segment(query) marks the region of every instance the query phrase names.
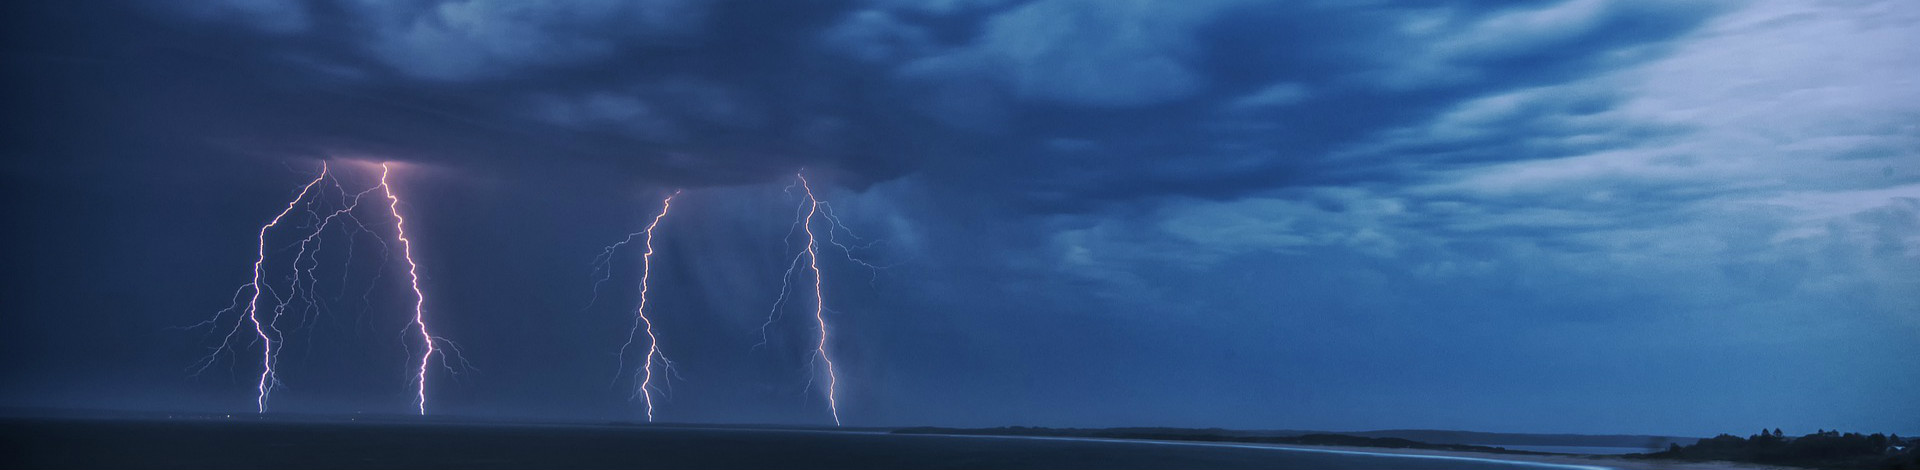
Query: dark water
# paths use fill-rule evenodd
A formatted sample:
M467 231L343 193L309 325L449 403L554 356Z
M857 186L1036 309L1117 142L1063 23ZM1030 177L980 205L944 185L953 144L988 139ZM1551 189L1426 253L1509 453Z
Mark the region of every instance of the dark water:
M1665 450L1664 448L1634 447L1579 446L1526 445L1490 444L1475 444L1505 448L1511 450L1556 453L1596 455L1614 455L1655 452Z
M0 467L13 468L589 468L650 468L1023 469L1030 468L1117 469L1175 468L1192 469L1541 469L1570 467L1465 459L1451 460L1290 450L1263 447L1155 442L885 434L824 431L583 426L241 422L209 420L7 420L0 423Z

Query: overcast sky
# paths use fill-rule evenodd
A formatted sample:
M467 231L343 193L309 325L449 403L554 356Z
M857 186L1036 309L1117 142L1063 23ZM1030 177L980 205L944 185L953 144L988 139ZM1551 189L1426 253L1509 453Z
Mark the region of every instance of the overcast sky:
M474 371L430 376L435 414L597 420L639 420L615 359L637 295L637 251L620 254L602 297L590 307L593 256L650 220L665 193L685 189L659 231L649 310L680 375L655 410L663 421L830 424L808 358L811 312L789 310L755 349L795 245L783 241L799 201L786 188L802 168L848 230L875 244L854 251L873 271L828 250L821 258L843 419L850 425L1172 426L1349 430L1395 428L1702 435L1775 427L1920 434L1920 47L1920 7L1909 1L1253 1L937 0L801 1L208 1L188 2L15 2L6 6L2 195L7 216L0 288L0 400L10 406L252 412L258 362L228 357L197 377L189 367L213 345L202 331L167 330L210 318L249 277L258 231L327 160L351 191L373 184L378 168L343 161L391 161L435 328L461 345ZM328 312L288 339L276 412L411 412L403 276L363 233L352 265L320 266Z

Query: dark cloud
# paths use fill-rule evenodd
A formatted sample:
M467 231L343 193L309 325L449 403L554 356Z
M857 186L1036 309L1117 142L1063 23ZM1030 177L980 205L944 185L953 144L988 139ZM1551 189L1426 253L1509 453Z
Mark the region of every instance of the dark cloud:
M522 170L547 166L611 166L636 177L690 184L760 181L805 166L838 168L855 184L889 179L923 167L971 183L991 173L1013 198L1065 209L1112 197L1188 194L1224 197L1301 181L1383 177L1327 168L1318 155L1494 88L1523 86L1652 57L1644 51L1696 24L1703 11L1638 4L1564 5L1539 11L1445 6L1351 8L1224 1L1114 5L1098 2L1052 1L1013 5L871 5L801 2L770 7L730 2L666 0L641 2L519 3L245 2L147 8L144 16L100 34L159 46L97 51L119 71L143 76L141 87L184 89L141 106L146 112L196 111L173 121L177 133L203 135L259 153L380 153L458 165L487 164ZM1411 33L1401 25L1438 7L1447 23ZM1393 79L1428 83L1416 89L1395 85ZM951 148L988 159L937 154ZM1438 79L1424 66L1463 78ZM965 158L960 167L928 159Z
M150 8L133 18L119 11L113 24L66 24L93 34L73 38L84 43L22 50L27 57L85 53L94 63L42 62L45 71L25 78L50 93L80 92L60 85L76 76L127 81L127 92L175 91L127 98L99 114L175 115L164 120L173 134L197 135L228 152L310 156L373 153L449 165L525 171L548 167L614 168L631 177L689 185L765 180L806 166L840 168L854 185L889 178L912 166L909 140L927 120L867 91L877 79L864 77L819 46L818 36L839 9L808 5L765 8L691 2L614 2L586 5L467 2L435 5L370 4L319 2L285 7L312 13L312 25L294 32L259 24L252 15L201 15L197 9ZM711 27L728 33L703 34Z

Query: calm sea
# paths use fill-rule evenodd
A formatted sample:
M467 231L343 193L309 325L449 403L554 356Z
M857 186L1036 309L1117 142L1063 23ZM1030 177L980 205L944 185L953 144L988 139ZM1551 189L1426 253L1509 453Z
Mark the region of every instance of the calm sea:
M1575 454L1612 455L1649 452L1654 451L1644 447L1602 447L1580 446L1539 446L1495 444L1477 444L1493 447L1500 447L1512 450Z

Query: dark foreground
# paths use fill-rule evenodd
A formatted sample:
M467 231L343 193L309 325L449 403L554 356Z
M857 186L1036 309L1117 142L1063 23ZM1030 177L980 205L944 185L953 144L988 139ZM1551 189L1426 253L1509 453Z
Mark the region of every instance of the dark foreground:
M1166 468L1201 469L1255 468L1276 469L1565 469L1574 467L1453 457L1437 458L1275 448L1256 445L1018 437L907 435L865 432L607 426L422 423L313 423L201 420L38 420L0 420L0 467L13 468L763 468L909 469L1082 468L1117 469Z

